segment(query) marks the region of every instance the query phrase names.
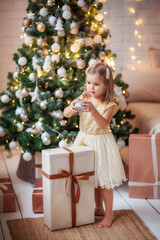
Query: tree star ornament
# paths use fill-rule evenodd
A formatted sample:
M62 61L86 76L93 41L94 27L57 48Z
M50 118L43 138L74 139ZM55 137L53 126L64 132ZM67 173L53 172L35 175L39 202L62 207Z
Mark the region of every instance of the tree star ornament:
M28 19L32 19L33 21L35 13L31 13L33 12L31 11L27 14L28 18Z
M31 97L31 102L36 102L34 101L40 102L40 100L38 96L38 93L39 89L37 85L34 91L35 92L30 92L29 94L32 98Z

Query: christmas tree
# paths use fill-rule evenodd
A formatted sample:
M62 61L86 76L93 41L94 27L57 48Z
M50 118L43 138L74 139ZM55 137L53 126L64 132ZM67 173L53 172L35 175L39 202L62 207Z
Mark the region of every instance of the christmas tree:
M106 45L106 41L110 35L109 30L103 28L103 15L99 12L102 8L102 3L94 0L29 0L26 17L23 19L22 28L24 42L22 46L14 55L13 59L17 65L15 71L8 74L8 87L6 91L1 93L0 102L0 106L3 110L0 119L0 145L5 145L5 149L12 149L17 147L17 142L21 146L24 160L30 160L35 151L41 151L42 149L67 146L73 142L78 132L78 123L79 119L78 115L73 116L69 119L65 119L63 115L63 109L74 99L82 93L85 81L85 71L88 66L98 61L107 62L112 68L113 73L115 69L111 66L116 56ZM126 102L125 98L128 94L127 89L128 85L121 80L121 75L114 76L115 90L115 100L119 106L119 110L111 122L111 129L120 148L126 144L130 133L133 132L132 127L125 119L134 117L130 112L126 112Z

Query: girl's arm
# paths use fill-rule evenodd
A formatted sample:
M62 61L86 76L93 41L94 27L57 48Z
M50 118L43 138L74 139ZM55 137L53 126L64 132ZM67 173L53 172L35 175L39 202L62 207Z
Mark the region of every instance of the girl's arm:
M77 100L74 100L74 102L73 100L69 106L65 108L63 113L64 117L69 118L73 115L76 114L77 114L77 108L75 106L75 102L76 104Z
M87 112L91 112L92 115L97 124L101 129L105 129L109 124L115 112L115 109L113 109L117 106L112 106L105 111L103 115L100 114L96 109L92 103L90 102L85 101L83 106L84 106L85 111Z

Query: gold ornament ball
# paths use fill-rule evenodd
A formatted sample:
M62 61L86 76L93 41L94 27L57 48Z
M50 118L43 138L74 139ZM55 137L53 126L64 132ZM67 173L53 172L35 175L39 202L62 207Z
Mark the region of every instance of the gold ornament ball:
M129 93L126 89L124 94L123 94L125 98L128 98L129 97Z
M43 23L39 23L37 26L37 30L40 32L44 32L46 28L44 24Z

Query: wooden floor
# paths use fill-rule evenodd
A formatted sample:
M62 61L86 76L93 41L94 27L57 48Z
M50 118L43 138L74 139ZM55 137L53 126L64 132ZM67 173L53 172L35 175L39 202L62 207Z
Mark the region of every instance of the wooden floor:
M40 217L44 214L34 214L32 211L32 192L33 188L31 184L21 180L16 176L16 172L19 161L20 155L16 150L11 158L6 158L5 153L1 147L0 149L0 166L3 160L5 163L11 179L16 196L16 212L10 213L0 213L0 218L1 222L0 229L0 240L10 240L11 238L7 224L7 220L12 219L21 218L36 217ZM128 199L128 184L126 183L114 190L114 210L121 209L133 209L146 225L155 236L158 239L160 239L160 200L155 200L133 199Z

